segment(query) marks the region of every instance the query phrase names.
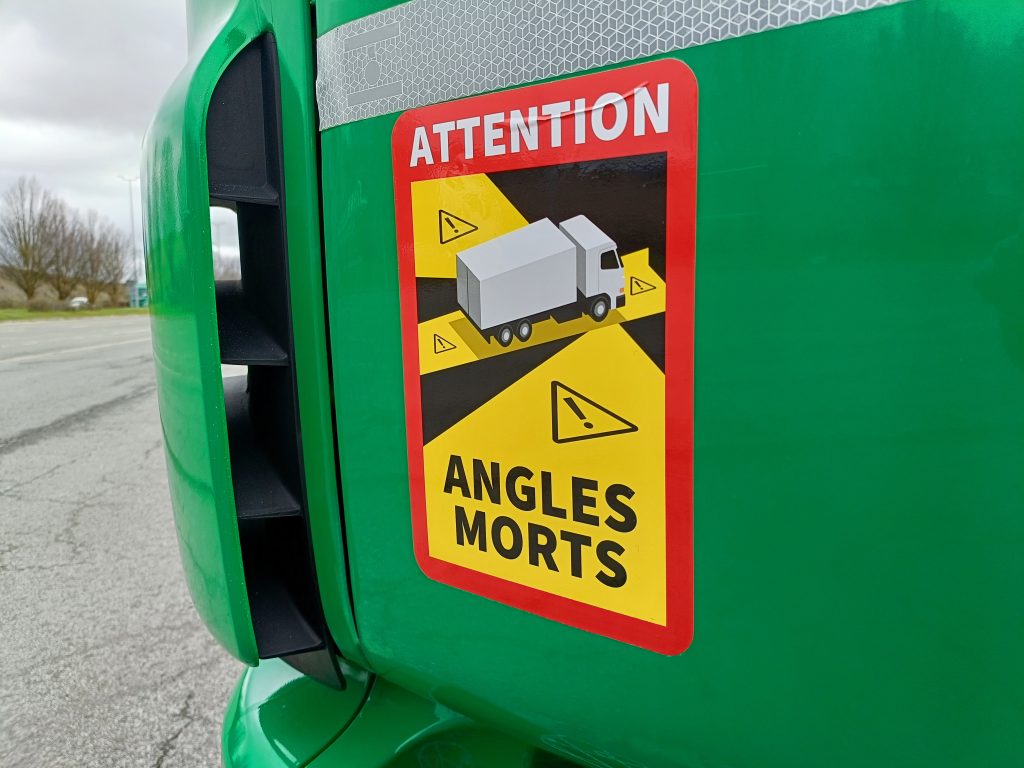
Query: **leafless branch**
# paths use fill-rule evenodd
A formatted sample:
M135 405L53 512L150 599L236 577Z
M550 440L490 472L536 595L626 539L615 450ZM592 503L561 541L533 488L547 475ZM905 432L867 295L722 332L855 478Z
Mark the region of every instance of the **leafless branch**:
M21 177L3 196L0 202L0 264L6 277L24 292L28 299L32 299L38 289L46 280L46 275L50 267L50 253L47 247L47 233L44 221L48 211L54 204L54 198L33 178Z

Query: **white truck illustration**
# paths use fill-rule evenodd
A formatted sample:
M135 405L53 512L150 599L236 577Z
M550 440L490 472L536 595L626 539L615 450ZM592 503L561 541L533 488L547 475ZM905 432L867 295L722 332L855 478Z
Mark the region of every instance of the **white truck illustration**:
M625 302L625 278L616 243L585 216L579 215L556 225L546 218L458 253L456 259L458 305L484 338L496 338L500 345L508 346L516 336L524 342L531 337L533 323L552 317L559 323L588 313L597 322L603 321L613 307L622 307Z

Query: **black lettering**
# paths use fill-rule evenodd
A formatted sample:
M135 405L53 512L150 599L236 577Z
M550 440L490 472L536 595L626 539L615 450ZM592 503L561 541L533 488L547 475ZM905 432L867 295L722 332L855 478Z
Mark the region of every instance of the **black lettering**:
M506 496L513 506L522 511L531 511L536 509L536 492L533 487L525 483L517 488L516 481L520 479L531 480L534 472L522 466L516 466L509 470L506 479Z
M553 556L557 546L557 540L553 531L545 526L533 523L528 523L529 560L530 564L535 566L539 565L540 556L544 558L545 564L549 570L557 572L558 568ZM545 542L540 542L543 536Z
M598 543L596 550L598 560L610 573L603 571L599 572L596 577L599 581L609 587L617 588L627 584L627 573L625 567L617 560L612 557L613 553L620 556L625 553L625 549L615 541L605 540Z
M621 521L610 516L605 518L605 523L614 530L621 533L627 533L633 531L637 525L637 518L633 509L621 499L630 500L636 493L628 486L621 484L611 484L606 490L605 496L607 505L621 516Z
M572 517L575 522L596 526L600 524L599 516L583 512L585 508L595 508L597 504L596 497L586 494L587 491L593 492L599 488L598 481L572 476Z
M560 538L570 544L570 553L571 573L573 577L582 578L582 546L591 546L591 537L569 531L561 531Z
M484 513L479 510L475 510L472 525L470 525L465 509L460 505L455 505L456 540L459 545L464 545L467 540L469 545L476 543L481 552L487 552L486 529L486 521Z
M462 491L462 495L466 498L470 498L471 494L464 467L461 458L453 453L450 457L449 464L443 489L445 493L451 493L453 488L457 487Z
M473 497L477 500L483 500L482 490L486 490L489 501L495 504L500 504L501 500L500 489L500 465L496 462L490 462L490 472L489 476L483 462L479 459L473 459Z
M523 539L521 530L515 520L506 516L499 516L493 520L491 528L491 538L494 549L499 555L506 559L515 559L521 554L523 547ZM506 529L512 532L512 546L506 547L502 539L502 529Z
M564 519L568 516L565 509L554 505L552 501L551 473L545 471L541 473L541 482L542 514L558 518Z

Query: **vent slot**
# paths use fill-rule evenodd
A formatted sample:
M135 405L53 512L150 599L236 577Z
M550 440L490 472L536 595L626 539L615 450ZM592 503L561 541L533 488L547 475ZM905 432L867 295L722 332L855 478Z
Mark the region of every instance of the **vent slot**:
M241 280L216 282L217 318L222 362L226 364L264 366L288 366L289 357L283 346L265 326L259 316L260 307L256 307L254 311L249 308L250 297L244 290Z
M237 514L240 520L274 517L302 516L302 507L293 491L286 482L282 473L274 465L273 459L260 443L253 428L247 385L247 376L239 376L224 379L224 384L229 442L231 446L231 468Z
M278 113L265 107L279 103L277 73L269 70L271 63L276 70L276 49L272 38L268 35L254 42L240 52L222 75L212 96L207 118L207 156L210 193L215 204L246 202L273 205L279 204L280 175L279 165L267 150L280 146Z
M302 559L307 547L306 527L302 518L271 518L255 520L242 520L240 527L246 552L246 578L251 604L260 608L253 611L253 623L257 644L262 658L277 657L322 649L324 645L319 629L322 618L318 615L319 607L309 596L308 586L301 575L286 565Z
M284 657L287 662L335 688L344 686L326 628L314 568L303 473L289 301L287 248L282 177L279 71L273 36L265 35L245 48L231 63L215 89L206 125L211 206L229 207L237 213L240 279L216 281L217 320L222 364L246 366L246 375L223 379L232 477L247 590L260 658Z

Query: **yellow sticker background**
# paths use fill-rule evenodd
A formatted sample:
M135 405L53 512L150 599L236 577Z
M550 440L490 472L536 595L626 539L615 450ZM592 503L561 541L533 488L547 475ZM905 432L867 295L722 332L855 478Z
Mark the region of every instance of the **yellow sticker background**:
M665 471L665 375L618 324L665 311L665 283L649 265L647 248L623 255L627 301L601 324L586 316L560 323L550 319L535 323L532 338L506 348L484 338L459 310L421 322L417 328L421 376L567 337L580 337L423 447L428 545L432 557L502 579L660 625L666 624ZM485 174L420 181L411 184L416 277L454 278L456 253L529 224ZM470 477L472 458L499 463L503 471L518 465L532 469L536 488L541 471L552 472L555 504L569 509L572 475L595 479L600 483L597 508L588 511L603 518L609 514L602 497L606 486L621 482L636 491L629 503L638 517L637 528L627 533L568 520L516 509L507 502L497 505L443 492L451 454L460 455ZM638 427L635 431L557 444L552 437L552 408L559 409L561 435L574 437L573 415L561 401L552 403L552 382L559 382ZM475 545L457 544L454 505L464 505L471 520L476 509L484 510L488 523L501 514L517 520L524 535L524 553L514 560L503 559L490 544L484 553ZM560 540L554 555L559 572L529 562L526 549L528 523L542 524L558 535L563 529L591 537L594 546L583 549L583 576L570 575L570 544ZM621 544L627 552L614 558L623 564L629 577L623 586L611 589L594 577L605 569L596 557L595 545L605 538ZM446 211L478 228L443 244L453 230L439 221L439 211ZM621 426L615 419L580 402L596 433ZM582 426L575 427L579 436L587 433Z
M664 374L621 328L613 325L586 334L425 446L424 458L428 538L431 556L507 580L664 626L666 617ZM599 479L602 486L621 481L637 492L630 502L638 517L637 529L621 535L608 529L545 516L540 511L522 512L505 503L500 507L443 492L450 454L460 454L468 464L471 457L500 462L503 470L516 465L553 472L556 504L567 507L571 475ZM568 544L561 541L555 555L560 571L530 565L525 555L510 562L489 548L487 552L456 543L454 505L483 509L490 520L499 513L515 518L525 531L528 522L542 523L555 530L570 530L592 537L595 544L601 537L615 539L627 549L621 558L629 576L626 585L610 590L593 576L601 569L591 549L584 556L583 579L569 575ZM562 444L552 441L551 381L560 381L637 425L637 432ZM600 502L596 514L605 512Z
M458 252L529 224L485 174L427 180L413 183L412 190L416 277L455 277L455 257ZM628 299L625 307L613 309L604 323L597 323L588 316L560 323L551 319L536 323L531 337L527 343L517 342L510 348L503 348L495 342L484 339L460 310L419 323L418 330L420 371L422 375L561 338L565 338L613 324L665 312L665 285L659 275L649 266L647 248L622 256ZM444 244L440 243L438 213L443 209L479 227L475 231Z
M524 226L528 223L484 173L416 182L411 184L415 255L415 272L417 277L455 278L455 253ZM439 229L439 213L442 209L478 227L476 231L442 244Z

